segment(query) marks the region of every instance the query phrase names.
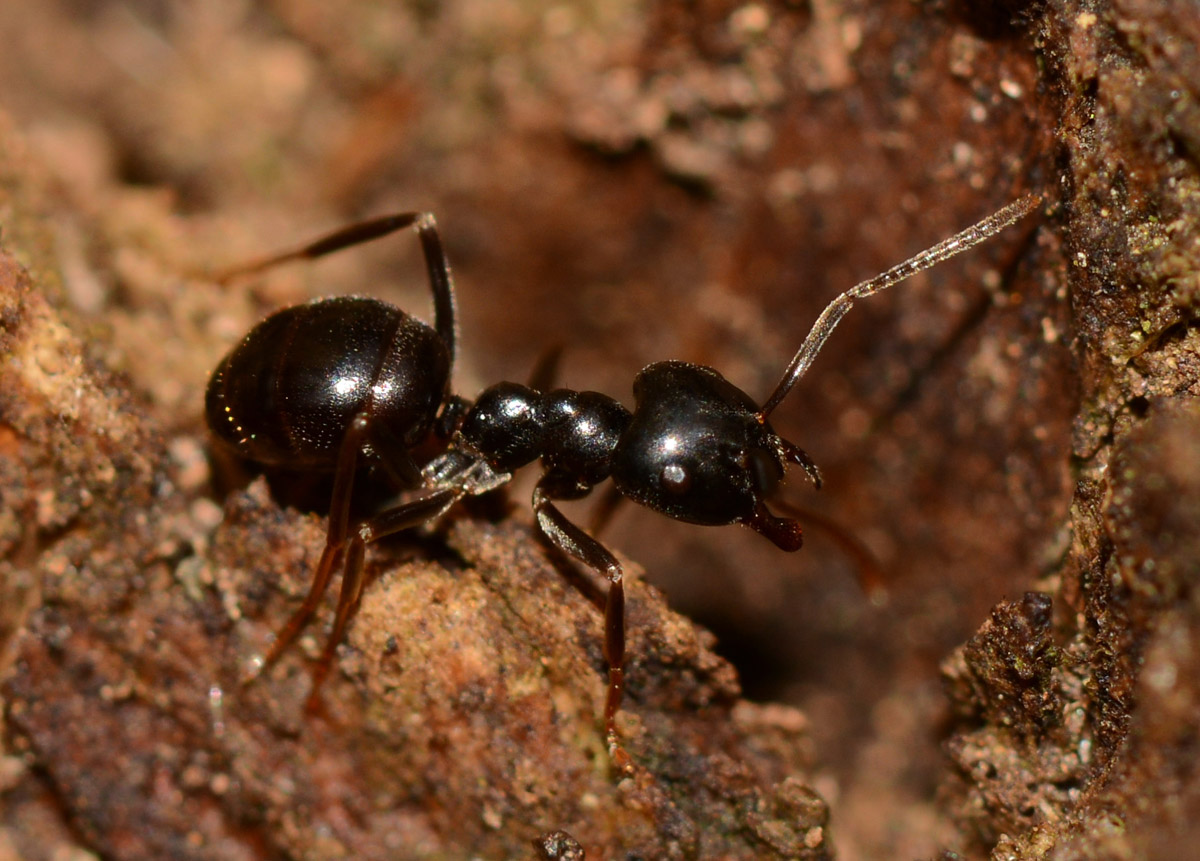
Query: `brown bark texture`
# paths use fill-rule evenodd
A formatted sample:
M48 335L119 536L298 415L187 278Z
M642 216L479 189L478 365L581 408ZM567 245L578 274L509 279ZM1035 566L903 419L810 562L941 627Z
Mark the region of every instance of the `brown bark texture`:
M1200 21L1190 0L624 2L296 0L54 0L0 5L0 752L0 859L523 858L1185 858L1200 820L1200 597L1190 589L1200 572L1200 329ZM328 487L321 476L264 474L216 455L203 422L207 373L256 321L280 306L338 293L373 294L428 320L429 293L416 241L407 234L222 288L209 274L373 213L433 210L456 277L462 336L453 389L468 398L497 379L524 380L544 352L562 346L561 384L627 397L638 368L668 357L710 364L756 397L765 396L822 307L839 293L1031 190L1045 197L1040 211L982 247L856 306L771 422L822 466L820 494L793 476L784 497L807 510L805 548L789 556L744 528L701 529L626 504L603 537L628 565L628 684L618 724L636 767L623 777L605 753L602 588L536 537L527 480L367 550L368 583L315 714L305 710L312 660L324 644L338 584L303 637L258 681L240 684L245 667L302 600L324 541ZM854 535L872 563L836 536ZM586 525L587 502L565 510Z

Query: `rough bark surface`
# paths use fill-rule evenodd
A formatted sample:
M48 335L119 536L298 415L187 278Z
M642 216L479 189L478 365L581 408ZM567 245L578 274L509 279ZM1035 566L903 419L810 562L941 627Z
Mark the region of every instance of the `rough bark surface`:
M1197 350L1200 25L1188 0L1017 3L765 2L331 4L314 0L148 0L119 4L58 0L0 7L0 465L0 857L358 858L908 857L1081 858L1179 857L1195 844L1200 688L1200 562L1200 361ZM454 387L467 397L495 379L523 379L542 351L566 343L562 383L623 396L640 365L670 357L712 364L749 392L766 394L816 314L831 297L1031 189L1045 193L1046 210L974 252L855 308L773 422L819 461L827 481L819 496L793 481L787 495L866 542L885 576L889 601L874 607L857 588L854 560L813 526L801 553L786 557L746 530L705 530L624 511L605 538L646 568L631 565L629 691L620 722L639 770L619 780L603 752L601 616L577 572L534 539L520 482L508 508L465 507L434 529L369 549L369 585L316 715L306 714L307 660L320 647L330 608L266 678L242 688L239 673L301 599L324 536L322 500L278 476L237 478L211 461L201 406L208 369L268 310L319 294L367 292L423 315L429 301L414 240L404 236L225 291L204 274L383 210L433 209L458 279L463 352Z

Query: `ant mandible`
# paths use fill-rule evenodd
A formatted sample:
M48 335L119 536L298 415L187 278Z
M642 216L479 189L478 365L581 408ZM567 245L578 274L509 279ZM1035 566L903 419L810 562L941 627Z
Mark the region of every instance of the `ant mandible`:
M382 300L360 297L325 298L278 311L257 325L216 367L206 391L206 416L213 434L241 458L268 466L333 472L326 542L306 598L276 635L266 656L257 660L247 682L277 660L313 615L341 557L343 577L332 630L314 671L310 703L314 702L362 589L365 545L436 519L465 496L481 494L507 484L516 469L541 458L543 472L533 491L532 505L539 531L552 545L607 578L604 654L609 670L604 720L607 749L621 770L632 764L620 745L615 719L622 698L625 646L623 566L608 549L561 513L554 501L579 499L608 478L620 495L677 520L704 525L744 524L786 551L799 550L803 539L798 521L774 515L766 506L790 463L800 466L818 489L821 481L817 466L801 448L777 435L767 420L806 371L837 324L854 303L981 243L1034 210L1040 198L1028 194L974 225L838 296L825 308L762 406L711 368L679 361L651 363L635 377L633 411L605 394L500 382L485 389L472 403L450 392L457 328L452 277L432 214L412 212L386 216L348 226L302 247L232 270L222 280L254 273L294 259L312 259L413 226L421 242L436 309L433 329ZM421 489L415 498L350 524L354 476L367 464L379 468L400 488ZM442 452L421 466L412 451L433 436Z

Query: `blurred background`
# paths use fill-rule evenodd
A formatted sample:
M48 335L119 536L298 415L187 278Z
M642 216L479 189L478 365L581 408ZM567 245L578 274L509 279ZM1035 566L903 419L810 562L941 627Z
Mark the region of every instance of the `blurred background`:
M98 351L163 420L177 449L206 447L201 398L209 370L253 323L271 309L325 294L370 293L429 319L430 299L416 242L406 234L223 292L198 276L380 212L433 210L457 279L462 338L455 390L468 397L497 379L524 380L543 351L562 345L561 384L613 394L632 407L631 380L645 363L673 357L711 365L758 399L769 392L818 313L838 293L962 228L1044 182L1036 71L1015 5L938 2L760 2L477 0L324 3L316 0L51 0L0 4L0 106L47 171L60 213L51 226L71 308L97 332ZM1066 551L1059 528L1070 497L1066 444L1076 403L1063 336L1066 315L1054 284L1042 282L1036 215L982 247L856 307L772 422L819 463L827 486L817 493L796 473L784 496L868 547L886 587L886 602L867 599L861 564L813 521L801 552L788 556L748 530L689 527L628 505L619 511L604 540L643 566L674 607L714 631L752 699L789 701L807 712L843 858L930 854L943 827L932 799L943 768L937 727L945 718L937 665L973 632L998 600L1017 597ZM528 482L512 495L524 518ZM569 509L586 524L587 501Z

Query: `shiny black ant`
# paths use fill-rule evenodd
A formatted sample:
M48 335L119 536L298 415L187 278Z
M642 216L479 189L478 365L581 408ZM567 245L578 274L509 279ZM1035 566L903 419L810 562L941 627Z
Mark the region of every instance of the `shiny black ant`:
M609 669L604 721L608 748L619 768L630 763L620 745L614 720L622 698L625 644L623 567L609 550L562 514L554 501L579 499L608 478L620 495L678 520L705 525L744 524L788 552L799 549L803 539L798 521L773 515L766 503L782 480L788 463L799 465L817 488L822 480L815 464L803 450L776 434L767 420L807 370L832 331L856 300L883 290L991 237L1035 209L1039 198L1029 194L946 240L838 296L824 309L763 406L711 368L679 361L651 363L634 379L634 410L601 393L563 389L545 391L508 381L489 386L472 403L450 393L457 330L452 276L431 213L401 213L350 225L300 248L233 270L226 278L258 272L286 261L315 258L413 226L420 239L436 308L433 329L384 301L360 297L326 298L278 311L256 326L213 372L206 394L206 419L215 436L241 457L271 467L333 472L327 540L304 602L280 630L266 656L257 661L251 679L279 657L315 612L341 557L343 577L333 628L313 675L313 698L327 674L349 617L362 592L365 545L436 519L463 498L506 485L515 470L540 458L543 470L531 500L539 531L551 544L607 578L604 655ZM350 524L353 481L364 465L378 468L401 488L420 489L415 498ZM442 452L420 466L413 451L433 436Z

